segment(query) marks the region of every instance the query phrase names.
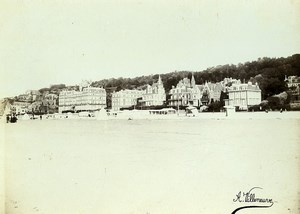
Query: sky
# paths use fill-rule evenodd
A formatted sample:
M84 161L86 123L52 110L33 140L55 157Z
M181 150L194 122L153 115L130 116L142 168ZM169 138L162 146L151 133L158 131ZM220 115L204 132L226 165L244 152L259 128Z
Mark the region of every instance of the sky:
M255 60L261 57L286 57L300 52L300 1L294 0L187 0L89 0L54 0L50 1L32 0L0 0L0 97L14 96L21 94L30 89L38 89L55 84L64 83L68 85L78 84L83 80L90 80L94 81L106 78L133 77L145 75L166 73L183 70L200 71L209 67L226 64L236 64Z

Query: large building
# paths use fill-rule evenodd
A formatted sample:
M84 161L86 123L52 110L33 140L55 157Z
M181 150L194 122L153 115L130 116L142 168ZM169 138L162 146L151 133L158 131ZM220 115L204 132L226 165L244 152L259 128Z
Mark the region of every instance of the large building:
M229 99L225 100L225 105L228 106L233 106L238 108L241 110L247 110L250 106L257 105L261 103L261 91L258 85L259 84L253 84L250 82L246 83L235 83L228 87L228 95Z
M168 101L168 106L178 106L176 107L183 106L189 106L187 105L200 106L201 104L201 100L200 102L201 97L201 93L200 89L197 84L196 86L195 80L193 75L191 80L190 81L187 77L179 81L176 87L172 86L172 88L169 93L170 97Z
M113 111L117 111L121 109L122 108L128 108L137 105L137 102L138 98L141 98L144 92L140 90L131 90L125 89L127 90L123 90L116 92L112 93L112 97L111 99L112 105L112 109Z
M158 82L153 84L152 86L148 85L147 85L145 90L142 96L142 100L140 102L142 107L143 106L158 106L163 105L166 101L166 95L162 80L161 79L160 75L158 81Z
M190 81L187 77L179 81L176 87L173 86L169 93L170 98L168 101L168 105L173 107L178 106L185 106L192 105L196 107L199 107L203 105L208 105L213 101L218 101L220 100L221 92L225 90L225 86L224 82L215 83L207 82L204 84L200 85L196 85L195 79L193 75Z
M11 105L11 111L14 113L19 115L20 113L21 115L27 113L30 109L29 110L30 104L29 102L24 102L16 101L12 104L14 105Z
M106 107L106 93L105 89L101 88L90 87L86 87L86 88L81 89L81 91L64 91L60 92L59 97L59 111L60 113L70 111L76 112L85 111L94 111L99 110Z

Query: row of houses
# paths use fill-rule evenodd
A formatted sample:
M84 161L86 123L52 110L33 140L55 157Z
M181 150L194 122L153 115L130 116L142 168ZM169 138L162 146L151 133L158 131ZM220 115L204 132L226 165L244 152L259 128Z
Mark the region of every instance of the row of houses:
M228 94L228 99L225 99L225 104L227 105L239 107L240 109L247 110L249 106L259 104L261 101L261 91L257 84L247 83L243 83L239 80L230 78L226 78L222 81L217 83L206 82L205 84L197 85L193 75L191 79L185 78L179 81L177 85L172 87L168 94L166 94L160 75L158 81L151 85L147 85L144 90L131 90L127 89L111 93L111 108L114 112L124 108L137 107L144 108L158 106L179 107L191 105L197 107L210 104L211 102L220 101L221 93L223 92ZM85 87L80 87L80 91L62 91L59 96L59 112L76 111L95 111L106 107L107 94L105 89L87 86Z
M215 83L207 82L203 84L196 84L193 74L191 78L184 78L177 83L177 85L172 87L167 94L164 88L163 83L159 75L158 81L152 85L148 85L142 90L131 90L127 89L115 92L116 87L111 88L111 90L100 88L90 87L90 83L85 83L76 88L69 88L60 92L59 96L53 93L44 93L41 100L41 92L34 90L27 91L26 93L18 96L11 107L13 113L22 114L26 112L53 112L57 111L57 100L59 103L59 112L74 111L74 112L85 111L95 111L106 107L115 111L136 107L141 109L151 107L156 107L165 106L176 108L190 106L200 107L209 105L213 102L218 101L222 98L226 106L235 106L242 110L246 110L251 106L260 104L261 100L261 90L257 84L247 83L243 83L239 80L231 78L226 78L222 81ZM296 76L289 76L285 78L291 97L291 104L299 104L300 96L300 77ZM43 106L45 109L40 110ZM226 95L222 97L222 93Z
M205 105L209 105L211 102L220 101L222 92L227 95L227 99L224 98L225 104L227 106L233 106L237 107L241 110L247 110L249 106L260 104L261 100L261 91L258 85L250 82L242 84L240 80L230 78L226 78L222 81L217 83L206 82L205 84L200 85L196 85L193 75L191 79L185 78L178 83L176 87L173 87L170 91L171 98L168 102L169 106L183 106L192 105L198 107Z

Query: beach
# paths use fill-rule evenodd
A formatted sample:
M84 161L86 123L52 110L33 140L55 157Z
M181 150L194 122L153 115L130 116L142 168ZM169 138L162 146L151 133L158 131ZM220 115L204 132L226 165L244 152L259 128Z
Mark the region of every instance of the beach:
M237 113L226 117L224 113L205 113L192 117L144 119L122 120L73 120L69 119L55 120L20 120L15 124L0 124L4 131L5 202L6 214L25 213L63 214L67 213L150 214L171 214L230 213L238 207L245 204L232 201L239 191L247 191L254 187L262 187L256 192L257 196L272 198L275 203L270 209L255 209L255 213L299 213L299 186L300 116L300 112L264 112L254 113ZM253 213L253 210L245 210L240 213Z

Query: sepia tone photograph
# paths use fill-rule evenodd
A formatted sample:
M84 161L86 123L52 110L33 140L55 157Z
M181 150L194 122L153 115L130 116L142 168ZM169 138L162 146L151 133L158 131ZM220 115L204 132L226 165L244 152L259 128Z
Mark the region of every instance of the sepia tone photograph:
M0 214L162 214L300 214L300 0L183 0L122 0L72 0L50 1L30 0L0 0Z

